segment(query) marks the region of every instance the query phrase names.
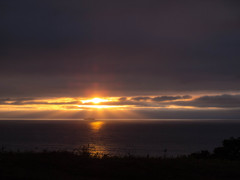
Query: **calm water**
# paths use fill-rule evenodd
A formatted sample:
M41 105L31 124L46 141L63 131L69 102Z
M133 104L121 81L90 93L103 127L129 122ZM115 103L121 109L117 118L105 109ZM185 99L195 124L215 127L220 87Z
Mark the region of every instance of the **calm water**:
M240 120L134 120L130 121L122 120L110 120L94 121L90 122L81 120L48 121L32 120L0 120L0 146L4 146L8 150L36 150L36 151L45 149L50 150L62 149L63 150L70 150L78 147L82 145L86 145L90 144L91 150L93 152L107 153L121 155L129 153L139 155L145 155L149 154L153 156L162 156L164 149L167 149L167 156L172 156L190 153L205 149L212 151L214 147L221 145L221 141L232 136L236 137L240 137Z

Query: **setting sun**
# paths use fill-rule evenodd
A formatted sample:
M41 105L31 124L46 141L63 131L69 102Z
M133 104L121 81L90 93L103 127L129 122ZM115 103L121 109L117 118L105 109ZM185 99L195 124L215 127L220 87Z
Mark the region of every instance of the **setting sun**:
M91 103L98 104L102 102L106 102L110 100L108 100L99 98L94 98L92 99L86 100L82 100L83 103Z
M101 103L99 102L104 102L105 100L99 98L95 98L91 100L93 101L92 102L96 104Z

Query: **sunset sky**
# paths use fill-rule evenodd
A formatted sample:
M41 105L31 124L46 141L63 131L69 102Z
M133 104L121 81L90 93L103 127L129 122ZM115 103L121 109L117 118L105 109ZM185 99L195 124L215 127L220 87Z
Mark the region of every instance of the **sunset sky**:
M205 118L210 119L221 118L240 119L240 0L185 0L179 1L157 0L53 0L1 0L0 5L1 21L0 38L0 119L22 118L57 119L79 119L87 117L136 119L153 118Z

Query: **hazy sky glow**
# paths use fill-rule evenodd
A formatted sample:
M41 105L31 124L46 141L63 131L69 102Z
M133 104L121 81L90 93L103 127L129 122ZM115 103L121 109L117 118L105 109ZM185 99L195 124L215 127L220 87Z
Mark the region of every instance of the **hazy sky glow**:
M103 118L240 118L240 32L240 2L236 0L198 0L194 1L140 0L133 1L115 0L70 0L66 1L58 0L2 0L0 4L1 37L0 46L0 118L82 118L88 116ZM97 104L90 100L94 98L99 98Z
M230 94L222 94L224 95L206 96L196 96L194 97L189 95L177 96L145 96L123 97L113 97L91 98L54 98L50 99L18 98L9 98L0 100L0 105L2 118L34 118L53 119L62 118L64 119L69 118L80 119L84 117L113 118L122 118L126 119L139 118L143 119L146 118L238 118L240 113L240 94L228 95Z

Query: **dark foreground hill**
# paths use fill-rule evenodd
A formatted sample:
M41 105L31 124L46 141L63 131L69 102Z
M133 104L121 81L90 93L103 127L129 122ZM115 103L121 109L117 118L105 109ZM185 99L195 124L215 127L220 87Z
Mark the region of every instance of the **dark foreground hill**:
M3 180L41 180L55 180L73 180L77 179L80 180L115 179L119 179L123 180L128 179L138 179L185 180L191 179L198 180L240 180L240 160L234 157L233 153L238 154L236 146L232 147L235 150L227 152L226 146L234 146L229 141L233 140L236 145L240 139L229 139L228 143L225 139L225 146L214 149L216 150L212 154L206 151L204 151L183 157L173 158L162 158L140 157L128 156L124 157L92 155L86 149L82 149L72 152L12 152L0 151L0 179Z

